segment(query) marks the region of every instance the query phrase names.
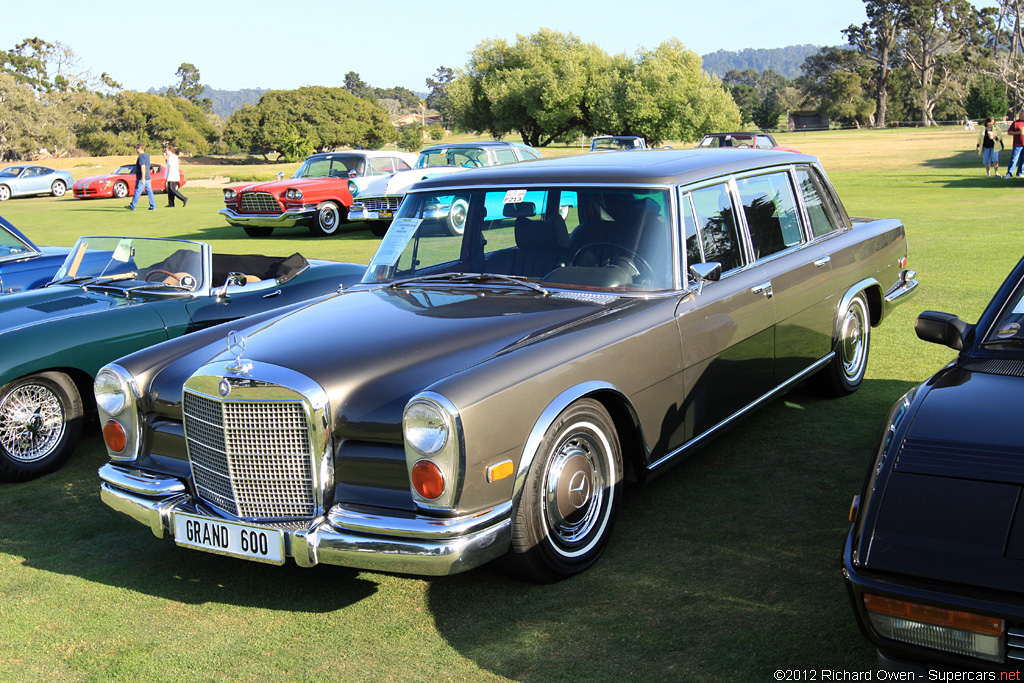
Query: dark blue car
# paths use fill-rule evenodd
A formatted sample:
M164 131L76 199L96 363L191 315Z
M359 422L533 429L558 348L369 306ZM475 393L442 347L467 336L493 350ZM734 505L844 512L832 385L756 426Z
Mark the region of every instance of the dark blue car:
M9 222L0 216L0 295L40 287L50 281L53 276L63 263L70 248L66 247L38 247Z

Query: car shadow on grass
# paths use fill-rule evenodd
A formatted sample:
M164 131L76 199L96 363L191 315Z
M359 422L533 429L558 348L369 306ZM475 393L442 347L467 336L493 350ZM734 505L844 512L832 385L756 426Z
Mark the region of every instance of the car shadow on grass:
M338 567L300 568L292 560L281 567L250 562L179 548L169 539L158 539L145 527L100 502L97 470L107 459L97 425L92 424L67 465L58 472L30 482L0 485L0 553L21 558L21 564L36 570L62 574L191 605L211 603L276 610L323 614L343 609L373 595L378 588L375 582L359 578L359 571Z
M801 387L765 407L653 482L627 487L608 549L596 565L579 575L554 585L534 585L505 576L492 566L430 582L429 603L438 628L452 646L482 668L514 680L575 681L769 680L778 669L871 670L875 652L858 631L845 592L838 561L849 525L847 516L851 498L860 491L881 421L893 402L914 384L901 381L869 380L854 395L836 400L817 398Z

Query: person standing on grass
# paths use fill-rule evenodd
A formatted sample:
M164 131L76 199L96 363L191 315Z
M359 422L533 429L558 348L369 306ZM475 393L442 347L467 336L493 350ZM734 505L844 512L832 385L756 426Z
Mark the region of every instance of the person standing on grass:
M990 166L996 178L1000 177L999 172L999 151L995 147L997 140L1000 149L1004 149L1004 144L1001 138L998 137L994 129L994 125L995 121L993 117L988 117L985 121L984 126L980 133L976 147L976 154L982 154L982 159L986 172L986 177L990 177Z
M144 144L140 142L135 146L138 153L135 169L136 184L134 193L130 204L124 208L134 211L144 187L149 201L149 210L156 210L155 201L151 185L150 166L150 157L145 151Z
M165 147L164 152L166 180L166 190L168 197L168 202L167 207L172 208L175 206L174 201L175 197L181 200L183 209L187 204L189 199L179 191L180 174L179 173L179 161L174 146L168 143Z
M1024 108L1018 112L1017 119L1011 123L1006 133L1012 136L1012 147L1011 158L1007 169L1006 178L1011 178L1016 171L1018 178L1024 170L1024 142L1021 135L1024 135Z

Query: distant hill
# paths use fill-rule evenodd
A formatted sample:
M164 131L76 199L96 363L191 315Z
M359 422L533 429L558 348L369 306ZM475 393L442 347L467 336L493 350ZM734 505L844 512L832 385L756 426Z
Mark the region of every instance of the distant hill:
M721 50L702 56L703 64L705 70L719 77L723 76L732 69L744 70L751 69L760 72L771 69L788 79L793 79L802 74L800 67L808 56L817 52L821 47L808 44L768 49L755 49L749 48L738 51Z
M212 101L212 111L225 120L237 109L246 104L256 104L264 93L270 90L266 89L216 90L206 86L202 97L209 97ZM147 92L161 95L167 91L168 85L160 88L150 88Z

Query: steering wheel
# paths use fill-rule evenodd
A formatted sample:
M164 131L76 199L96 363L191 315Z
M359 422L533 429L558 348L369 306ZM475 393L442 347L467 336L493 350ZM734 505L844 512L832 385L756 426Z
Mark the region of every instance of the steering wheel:
M483 165L479 160L475 159L469 159L461 165L464 167L473 168L478 167L482 167Z
M619 244L608 242L595 242L582 246L574 255L572 261L573 265L579 265L580 256L583 254L600 246L609 247L616 250L624 252L635 260L630 263L636 271L636 277L645 272L654 275L654 270L647 261L634 250Z
M176 284L180 284L180 277L174 273L165 270L155 269L145 275L144 280L148 282L152 281L151 276L155 274L160 274L174 279Z

